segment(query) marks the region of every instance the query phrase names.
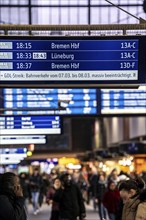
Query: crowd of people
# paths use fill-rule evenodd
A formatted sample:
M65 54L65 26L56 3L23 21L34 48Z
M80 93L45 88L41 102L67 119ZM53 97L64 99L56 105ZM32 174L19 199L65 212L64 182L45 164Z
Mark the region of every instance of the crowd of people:
M9 172L0 175L0 220L27 220L28 212L28 204L32 204L32 210L34 215L38 214L43 204L46 203L51 207L51 211L50 220L76 220L78 219L82 220L86 219L86 204L93 204L93 208L101 220L146 220L146 186L145 188L146 180L146 174L144 171L141 176L134 173L132 175L122 172L118 173L115 168L108 176L103 172L98 172L92 169L79 171L71 173L66 171L62 173L56 172L51 172L49 175L45 173L40 174L39 169L35 168L32 174L21 173L19 176L13 173Z
M93 199L94 208L98 207L99 214L100 218L100 220L104 220L108 219L113 220L146 220L146 185L145 172L140 176L135 173L131 173L131 176L126 173L122 172L118 173L116 169L114 169L106 178L106 175L102 172L97 175L96 173L92 173L89 178L90 186L89 188Z

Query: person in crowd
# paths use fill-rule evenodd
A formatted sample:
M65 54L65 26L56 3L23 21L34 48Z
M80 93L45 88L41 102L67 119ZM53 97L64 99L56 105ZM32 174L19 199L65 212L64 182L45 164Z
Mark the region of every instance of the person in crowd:
M137 179L138 175L136 172L137 171L133 171L131 172L130 173L130 179L134 179L133 180Z
M40 190L42 186L42 183L43 185L41 174L40 176L38 168L36 168L34 169L34 173L33 173L31 177L30 175L30 187L31 193L32 203L34 212L34 216L35 214L36 216L39 211L39 198Z
M84 201L88 202L87 201L87 196L88 182L86 177L84 176L82 171L78 172L80 171L75 171L72 176L72 180L78 185L81 190Z
M120 200L118 208L115 219L118 220L122 220L122 213L124 204L123 203L122 199L120 197Z
M136 214L136 216L135 220L146 220L146 189L141 192L139 197L140 203L138 206Z
M19 177L21 186L23 191L23 195L25 199L25 205L27 212L28 210L29 196L29 182L28 177L26 173L20 173Z
M111 220L115 220L116 218L116 214L117 214L120 202L120 194L116 186L115 182L110 181L108 184L108 189L103 196L103 204L107 210L108 211L109 219Z
M9 172L5 172L7 173L1 174L0 179L0 220L27 220L27 217L24 206L25 201L19 179L19 177L13 173Z
M122 181L129 180L130 179L130 175L127 175L129 174L123 171L120 171L119 176L118 174L119 179L119 183Z
M53 199L53 197L57 189L58 190L61 186L61 182L59 178L57 177L52 181L54 182L52 188L51 186L47 194L46 201L49 206L51 204L52 205L51 214L50 220L59 220L59 203L55 202Z
M88 184L89 182L88 186L89 184L88 189L88 199L87 203L89 204L90 203L90 199L92 199L93 203L93 207L95 211L96 209L96 204L95 199L94 190L98 182L98 176L97 171L94 167L92 170L91 168L88 172Z
M106 220L106 211L105 207L104 207L102 202L104 193L106 192L107 185L106 182L105 177L102 173L100 176L99 174L99 178L97 186L95 188L95 198L96 198L95 200L98 206L99 213L100 219L101 220L103 220L104 217Z
M108 182L112 182L111 181L115 183L116 185L117 186L120 181L120 178L119 178L117 169L116 168L112 170L111 173L108 178Z
M140 203L140 199L139 198L140 194L144 187L144 182L141 178L137 177L137 179L132 179L125 181L121 182L121 184L119 186L120 195L123 201L124 206L123 207L122 216L122 220L135 220L137 209Z
M48 177L46 173L43 173L42 176L42 184L40 189L39 200L39 207L43 207L42 206L44 200L44 196L45 198L49 187L49 182Z
M61 220L77 220L77 218L78 216L80 220L82 220L85 218L86 214L85 205L84 207L84 202L81 191L78 186L77 184L73 183L72 179L71 181L71 176L67 173L65 173L60 176L61 184L61 188L55 191L57 192L54 195L53 200L59 203L60 213L59 211L60 219Z
M141 176L142 180L143 178L144 181L146 185L146 171L142 171Z

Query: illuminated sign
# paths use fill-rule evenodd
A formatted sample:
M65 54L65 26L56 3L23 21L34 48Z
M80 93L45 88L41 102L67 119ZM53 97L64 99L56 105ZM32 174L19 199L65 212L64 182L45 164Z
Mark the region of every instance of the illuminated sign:
M83 88L57 89L35 88L6 88L0 90L0 101L1 115L13 115L11 116L18 115L52 115L74 116L79 115L81 116L86 115L102 116L103 115L127 115L125 114L134 115L146 115L146 90L144 86L143 89L101 89L89 88L91 89Z
M92 89L71 88L61 89L31 88L5 88L2 93L4 98L4 105L3 107L5 111L4 112L5 114L24 115L40 114L57 115L82 115L87 114L92 115L96 115L98 111L97 107L98 103L97 98L96 89Z
M131 36L123 37L124 36L115 37L59 37L48 38L44 37L9 37L4 36L6 38L0 37L0 78L2 83L14 83L20 84L27 83L34 84L38 83L59 84L123 84L134 84L145 83L146 76L145 78L146 65L141 59L145 60L145 37L135 37Z
M102 89L101 92L101 114L111 114L115 115L120 114L131 114L129 115L136 114L146 114L146 90L132 89Z
M4 117L6 116L0 116L0 129L1 135L5 135L22 134L60 134L61 132L61 128L60 117L58 116L10 116Z
M38 135L40 136L36 135L38 136L34 135L33 136L31 135L26 135L28 136L22 135L24 136L18 135L14 135L16 136L12 135L11 136L7 135L7 136L1 135L0 138L0 145L14 144L18 144L20 145L21 143L26 144L44 144L46 143L46 139L45 135Z

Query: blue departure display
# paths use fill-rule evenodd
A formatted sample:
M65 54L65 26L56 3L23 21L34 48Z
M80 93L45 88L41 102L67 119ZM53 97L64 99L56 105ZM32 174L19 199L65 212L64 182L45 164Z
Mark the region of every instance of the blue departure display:
M135 84L138 82L145 83L145 76L142 69L139 70L139 48L141 48L141 43L138 37L136 38L132 37L100 38L67 38L44 38L40 39L36 37L32 38L28 37L24 39L13 39L12 37L7 39L0 38L0 76L2 82L29 83L33 84L37 82L40 83L52 83L59 84L63 83L67 84L74 83L95 84L102 83L109 84L113 82L120 84L122 82Z
M112 115L121 114L146 114L146 90L132 89L124 89L126 90L120 89L102 89L101 92L101 114L114 114Z
M19 154L26 153L27 152L27 148L6 148L2 149L1 147L0 152L0 154L9 154L7 155L11 154L15 154L13 153Z
M52 115L50 114L68 115L82 115L86 114L93 115L98 113L97 104L98 103L97 98L96 89L84 89L78 88L68 89L70 88L62 89L50 89L42 88L44 89L38 88L8 88L3 90L4 104L5 114L28 115L33 114L45 114Z
M53 115L74 116L81 115L79 116L88 115L100 116L105 115L116 115L133 114L142 115L146 114L146 89L101 89L89 88L91 89L83 88L76 88L56 89L40 88L6 88L0 90L0 96L4 99L0 99L1 113L5 115Z
M60 117L58 116L0 116L0 127L1 135L4 135L9 134L7 135L16 134L60 134L61 132L61 128Z

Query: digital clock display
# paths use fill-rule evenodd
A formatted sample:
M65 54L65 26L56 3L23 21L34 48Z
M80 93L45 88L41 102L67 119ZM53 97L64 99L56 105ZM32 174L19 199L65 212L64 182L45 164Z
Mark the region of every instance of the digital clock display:
M39 83L58 84L84 84L88 85L109 84L137 84L141 84L145 83L146 77L146 61L146 49L145 45L146 37L144 36L95 37L40 37L20 37L6 36L5 40L1 35L0 40L0 81L5 84L9 82L10 84L14 82L19 84L27 83L34 84Z

